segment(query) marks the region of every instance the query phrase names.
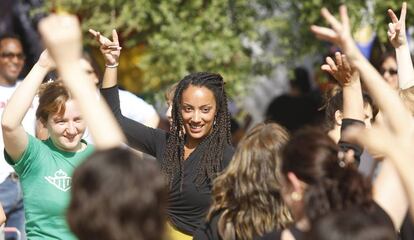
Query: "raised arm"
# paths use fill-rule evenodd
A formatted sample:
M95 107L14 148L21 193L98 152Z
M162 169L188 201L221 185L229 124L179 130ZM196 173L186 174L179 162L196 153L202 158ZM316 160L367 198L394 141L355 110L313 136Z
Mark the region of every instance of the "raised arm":
M109 39L103 36L98 32L90 28L89 31L95 38L100 45L100 50L104 57L105 61L105 70L104 77L102 85L102 88L109 88L117 85L117 68L119 64L119 60L120 52L122 48L120 47L119 42L118 36L116 30L112 30L112 41Z
M365 129L361 131L358 129L352 129L345 134L350 140L354 140L367 147L370 152L374 152L386 157L390 161L385 161L383 168L390 168L392 171L381 171L377 183L379 184L377 192L382 188L391 185L392 188L394 183L386 180L387 176L387 172L394 175L396 170L403 184L404 189L409 201L409 205L411 210L411 215L414 219L414 176L412 173L412 169L414 169L414 148L412 148L413 137L411 133L413 126L410 126L405 133L393 131L386 122L380 122L375 123L371 129ZM390 197L389 195L383 197L384 201L395 201L397 196ZM405 209L403 205L399 214ZM392 116L398 119L400 116ZM389 166L391 162L395 166Z
M401 106L401 101L396 91L391 88L383 79L381 75L377 71L362 54L358 49L351 35L350 28L349 19L347 14L347 10L345 6L341 6L340 11L341 21L339 21L324 7L321 12L324 17L332 27L332 28L313 26L311 28L318 38L329 41L336 44L343 49L353 67L358 70L367 89L374 100L382 111L384 116L390 121L390 126L396 131L405 131L405 127L410 125L412 121L406 121L411 114L404 106ZM401 121L397 121L393 118L387 118L392 115L404 116Z
M113 87L117 85L117 68L119 64L119 60L121 48L119 42L118 35L115 29L112 32L112 40L109 39L102 35L98 32L92 29L89 29L89 33L93 35L98 43L100 44L100 50L104 58L105 62L105 69L104 76L102 84L102 88L108 88ZM149 115L144 123L147 126L154 128L158 126L159 121L159 117L155 110L149 104L145 103L146 110L144 114ZM138 99L135 95L131 94L133 97L128 100L131 101L131 106L140 106L144 107L142 103ZM132 116L143 114L143 113L138 111L138 109L133 109L134 114L129 113L129 114L123 113L127 116L135 120Z
M360 73L365 84L371 95L378 105L381 110L383 115L386 119L388 126L397 134L406 134L408 130L412 127L412 121L410 113L403 105L397 93L383 80L381 76L376 70L360 52L351 36L349 20L346 7L341 5L340 10L341 21L338 21L327 9L323 8L321 12L325 19L328 21L332 28L313 26L311 28L318 38L332 42L340 46L348 57L351 63ZM404 211L400 210L405 208L407 202L404 193L400 191L399 179L391 169L384 167L382 170L388 182L393 182L385 186L375 187L379 182L374 183L374 198L379 205L388 213L398 230L404 217ZM388 201L389 196L393 196L394 201Z
M343 90L343 118L353 119L362 121L364 120L363 103L362 91L361 86L359 74L355 69L351 67L345 55L338 52L335 52L335 62L331 57L327 57L326 64L321 65L321 69L327 72L333 76L338 82L341 86Z
M52 15L40 21L39 28L40 32L45 43L57 65L57 69L65 84L71 92L79 105L83 116L92 135L95 144L98 149L105 149L119 146L125 141L124 137L119 127L110 111L103 101L99 101L96 95L96 88L91 81L88 81L86 73L82 71L79 63L82 48L80 27L78 21L75 16L65 15Z
M335 62L331 57L327 57L326 64L322 65L321 69L332 75L342 87L343 106L342 115L342 120L340 138L338 144L342 150L347 152L352 149L357 164L359 164L363 149L361 146L347 141L343 139L342 134L349 126L356 125L362 125L365 118L363 98L359 74L349 63L345 55L337 52L335 54Z
M11 97L3 113L2 120L2 126L3 138L6 151L13 160L17 161L26 149L28 142L28 137L22 125L23 119L31 105L35 96L37 93L38 89L47 73L54 68L54 63L49 56L48 52L44 51L40 56L37 62L23 81L19 85Z
M155 156L161 141L165 141L165 132L157 129L150 128L136 121L130 119L122 115L120 106L119 93L117 86L117 67L121 48L119 45L118 36L115 30L112 31L112 40L109 39L103 36L97 31L90 29L89 31L95 38L100 45L100 49L105 61L105 66L106 66L103 80L101 92L103 96L109 105L110 108L116 119L120 125L130 145L140 151L142 151L153 156Z
M410 87L414 85L414 69L408 44L406 34L406 29L405 24L407 9L407 3L403 2L400 16L399 20L394 12L390 9L388 9L388 14L391 19L391 23L389 23L387 32L388 38L390 42L393 46L395 48L398 68L398 75L399 85L400 89L405 89Z

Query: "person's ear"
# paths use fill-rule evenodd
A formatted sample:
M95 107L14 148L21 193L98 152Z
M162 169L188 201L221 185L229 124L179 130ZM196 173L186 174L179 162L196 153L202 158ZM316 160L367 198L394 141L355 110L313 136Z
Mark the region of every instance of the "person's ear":
M335 118L335 121L336 125L341 126L342 124L343 115L341 111L340 110L336 110L338 111L335 111L335 116L334 114Z
M303 189L301 180L299 180L295 174L291 172L288 172L287 177L294 191L298 191L302 192Z
M288 172L287 177L289 182L292 187L292 190L290 194L290 198L294 201L298 201L302 200L303 196L304 189L304 185L302 181L298 179L296 175L294 173L290 172Z
M35 133L36 137L41 140L45 140L48 139L49 135L49 132L47 128L47 121L41 118L36 120Z

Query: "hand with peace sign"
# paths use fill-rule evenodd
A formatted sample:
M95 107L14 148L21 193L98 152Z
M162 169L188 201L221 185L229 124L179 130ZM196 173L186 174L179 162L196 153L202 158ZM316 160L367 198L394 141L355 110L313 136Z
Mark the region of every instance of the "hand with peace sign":
M398 70L398 80L400 89L405 89L410 87L414 85L414 68L412 62L410 51L407 43L405 22L407 10L407 3L403 2L401 10L400 18L398 19L395 13L390 9L388 9L388 14L390 17L392 22L388 24L388 29L387 34L390 42L396 50L396 54Z
M118 65L120 54L121 49L122 49L119 45L118 35L115 29L112 30L112 41L109 39L103 36L98 32L92 29L89 29L89 31L95 38L100 45L100 50L103 55L105 59L106 65L108 67L117 67Z
M326 8L322 8L321 11L322 16L327 20L331 27L332 28L318 26L314 25L311 26L311 31L315 34L318 39L325 40L333 43L339 46L347 56L351 60L356 58L360 53L352 37L351 32L350 24L346 6L342 5L339 10L340 10L340 21L337 20Z
M403 45L407 44L406 33L405 23L407 8L407 3L403 2L400 16L399 20L393 10L389 9L388 10L388 14L391 19L392 22L388 24L388 30L387 32L388 38L390 42L393 46L394 48L398 48L402 45Z

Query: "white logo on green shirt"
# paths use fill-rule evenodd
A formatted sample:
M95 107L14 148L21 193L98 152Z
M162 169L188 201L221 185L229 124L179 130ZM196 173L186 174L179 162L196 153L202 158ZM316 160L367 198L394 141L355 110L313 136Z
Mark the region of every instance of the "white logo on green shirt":
M45 179L54 186L60 190L65 192L69 190L71 187L71 177L68 177L67 173L66 173L61 169L59 169L59 170L55 172L54 177L50 176L46 176Z

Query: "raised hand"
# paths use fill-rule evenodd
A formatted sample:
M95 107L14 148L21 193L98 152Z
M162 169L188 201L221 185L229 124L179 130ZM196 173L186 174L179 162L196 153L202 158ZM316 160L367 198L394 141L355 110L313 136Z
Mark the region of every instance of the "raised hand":
M325 40L333 43L337 45L342 48L345 54L351 59L355 58L355 55L359 53L359 51L356 46L352 38L350 26L349 19L346 6L341 5L339 11L340 9L340 15L341 21L338 21L326 8L322 8L321 13L325 20L330 24L331 28L318 26L314 25L311 26L311 31L315 34L318 39Z
M103 55L105 59L107 67L108 66L114 66L118 65L119 58L120 54L120 50L122 49L119 45L118 35L115 29L113 30L112 31L112 41L109 39L103 36L98 32L92 29L89 29L89 31L95 38L100 45L100 50Z
M50 54L53 58L59 67L65 63L70 63L79 61L81 54L82 47L81 36L81 32L78 20L75 16L69 15L51 15L48 17L43 19L39 24L39 30L46 46Z
M327 72L333 76L338 82L341 86L343 86L347 85L356 80L359 79L359 75L357 71L353 68L352 68L345 55L338 52L336 52L335 55L335 61L330 57L326 57L326 64L323 64L321 67L322 70Z
M387 33L390 43L394 46L392 47L397 48L403 45L407 44L406 33L405 23L407 8L407 3L403 1L401 12L399 20L395 14L392 9L388 9L388 14L391 19L392 22L388 24L388 29Z

